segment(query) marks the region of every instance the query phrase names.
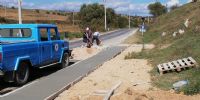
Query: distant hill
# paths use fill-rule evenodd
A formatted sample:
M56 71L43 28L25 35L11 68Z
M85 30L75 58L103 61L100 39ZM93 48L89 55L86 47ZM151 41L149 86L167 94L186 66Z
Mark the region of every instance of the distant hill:
M78 25L74 26L72 26L72 22L69 19L70 12L56 11L39 10L25 9L23 9L22 12L23 23L43 23L48 24L46 23L57 24L58 26L60 31L63 32L79 32L80 30ZM6 19L6 22L1 22L1 19L0 22L3 23L17 23L18 21L18 9L11 8L7 8L6 11L6 15L5 13L5 9L2 7L0 7L0 17Z

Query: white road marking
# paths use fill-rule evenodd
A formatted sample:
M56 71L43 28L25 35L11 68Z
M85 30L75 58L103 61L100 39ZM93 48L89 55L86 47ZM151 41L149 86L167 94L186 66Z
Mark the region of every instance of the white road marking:
M51 66L58 64L60 62L55 62L57 63L54 63L47 65L39 67L41 69Z

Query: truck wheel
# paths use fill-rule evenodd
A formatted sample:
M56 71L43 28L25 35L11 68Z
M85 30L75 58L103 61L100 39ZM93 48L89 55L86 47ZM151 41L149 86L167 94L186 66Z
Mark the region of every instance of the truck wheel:
M68 66L69 64L69 54L67 53L66 52L63 56L61 64L59 66L60 68L64 68Z
M27 83L29 76L30 72L29 67L30 67L28 63L24 62L22 62L20 63L15 75L15 84L18 85L23 85Z

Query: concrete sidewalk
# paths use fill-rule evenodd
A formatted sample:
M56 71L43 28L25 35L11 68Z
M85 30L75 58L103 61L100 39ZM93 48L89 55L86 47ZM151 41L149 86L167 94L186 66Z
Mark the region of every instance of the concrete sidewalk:
M25 86L7 95L1 97L0 100L43 100L50 96L51 95L57 92L61 89L77 79L78 78L85 75L89 72L93 70L98 66L109 60L118 54L127 47L123 46L112 46L114 47L110 47L104 50L98 54L90 58L85 60L66 68L61 70L46 77L42 79L37 81L37 80L35 81L31 84Z

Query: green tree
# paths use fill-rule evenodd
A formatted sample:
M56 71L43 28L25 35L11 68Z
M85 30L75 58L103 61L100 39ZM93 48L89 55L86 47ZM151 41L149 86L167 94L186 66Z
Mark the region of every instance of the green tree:
M105 23L104 18L105 18L104 9L104 5L101 5L96 3L94 4L88 4L90 5L83 4L81 7L80 11L76 16L75 14L76 19L75 17L76 20L80 20L80 26L83 30L86 27L90 27L91 29L95 31L96 29L100 31L103 31L104 29L104 21ZM117 15L114 10L115 9L109 8L107 8L107 27L111 29L114 28L123 28L127 27L128 23L128 17L126 16ZM71 14L69 18L72 19L72 14Z
M83 28L87 27L91 27L94 31L96 29L100 30L104 30L104 6L96 3L94 4L88 4L90 5L83 4L81 7L79 14L78 14L81 21L81 27ZM116 15L115 12L112 8L107 8L107 23L109 28L112 28L116 26L115 23L116 19Z
M115 21L117 20L117 16L114 10L115 9L109 8L107 10L107 21L108 27L114 28L112 27L118 27L116 22Z
M125 16L120 16L119 14L118 19L118 26L119 28L123 28L127 27L128 23L128 18Z
M79 15L80 15L82 28L89 26L89 27L93 29L93 30L98 29L102 30L103 22L104 13L104 9L103 6L96 3L97 4L92 4L86 5L84 4L81 8Z
M178 7L178 5L175 5L171 7L170 8L171 11L177 9Z
M150 14L151 14L156 17L157 17L163 14L167 13L167 8L159 2L155 2L157 3L150 4L148 7L149 11L150 9Z
M131 18L131 27L138 27L140 23L141 24L141 22L138 22L140 21L136 18L133 18L132 20Z

